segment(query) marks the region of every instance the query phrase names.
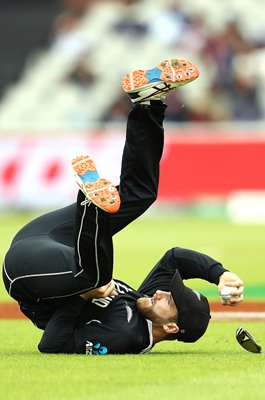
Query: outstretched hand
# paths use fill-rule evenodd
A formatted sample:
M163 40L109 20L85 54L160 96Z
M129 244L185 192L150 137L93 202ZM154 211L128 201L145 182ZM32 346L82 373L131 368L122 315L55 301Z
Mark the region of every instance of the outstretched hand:
M118 295L118 294L115 289L115 282L116 281L112 280L107 284L105 285L91 290L87 292L80 295L84 300L88 300L92 298L102 298L110 296L114 296Z
M243 301L244 289L244 284L242 280L236 275L228 271L226 271L219 277L218 292L220 297L221 303L225 306L235 306L242 302ZM223 300L221 296L221 291L224 286L228 286L236 289L230 294L234 295L228 300Z

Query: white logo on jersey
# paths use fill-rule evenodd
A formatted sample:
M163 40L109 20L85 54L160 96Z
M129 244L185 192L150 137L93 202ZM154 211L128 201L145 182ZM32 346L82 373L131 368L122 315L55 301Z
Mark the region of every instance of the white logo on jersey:
M89 321L85 324L88 325L91 323L96 322L100 324L101 324L101 321L94 319L93 319Z
M124 284L117 282L115 282L115 288L118 293L122 294L127 293L133 290Z
M85 349L86 348L85 354L88 355L92 355L93 353L92 354L93 348L93 343L89 341L86 341Z
M94 298L92 299L92 303L96 305L97 306L104 308L108 306L115 296L107 296L109 297L101 298Z

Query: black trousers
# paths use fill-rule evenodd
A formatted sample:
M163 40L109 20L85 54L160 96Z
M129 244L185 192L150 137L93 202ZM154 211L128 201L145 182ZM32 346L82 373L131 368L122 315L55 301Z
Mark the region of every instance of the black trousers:
M93 288L99 287L109 282L112 278L113 264L113 257L112 236L145 212L156 199L157 195L159 176L159 163L162 155L164 139L163 124L165 105L156 101L150 107L139 105L134 106L128 116L125 145L123 153L119 189L121 200L121 206L118 212L114 214L109 214L96 207L92 204L81 206L84 195L79 190L77 202L67 207L46 214L34 220L21 229L15 237L5 257L3 268L3 278L6 289L13 298L19 302L22 312L40 327L53 310L55 304L65 297L83 293Z

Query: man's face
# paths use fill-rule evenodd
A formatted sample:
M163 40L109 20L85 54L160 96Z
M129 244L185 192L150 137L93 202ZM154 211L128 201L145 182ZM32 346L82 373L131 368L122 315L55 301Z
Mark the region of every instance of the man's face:
M153 296L154 297L145 297L137 299L137 306L141 314L146 318L150 320L155 324L159 325L167 323L167 322L176 321L177 317L177 309L174 302L172 297L171 292L168 292L157 290Z

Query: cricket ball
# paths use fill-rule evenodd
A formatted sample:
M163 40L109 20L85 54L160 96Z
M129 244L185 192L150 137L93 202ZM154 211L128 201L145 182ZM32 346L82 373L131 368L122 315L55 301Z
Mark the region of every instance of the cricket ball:
M234 296L230 294L236 290L236 288L234 287L226 286L222 286L224 287L221 290L221 294L222 300L226 301L230 299L230 298Z

